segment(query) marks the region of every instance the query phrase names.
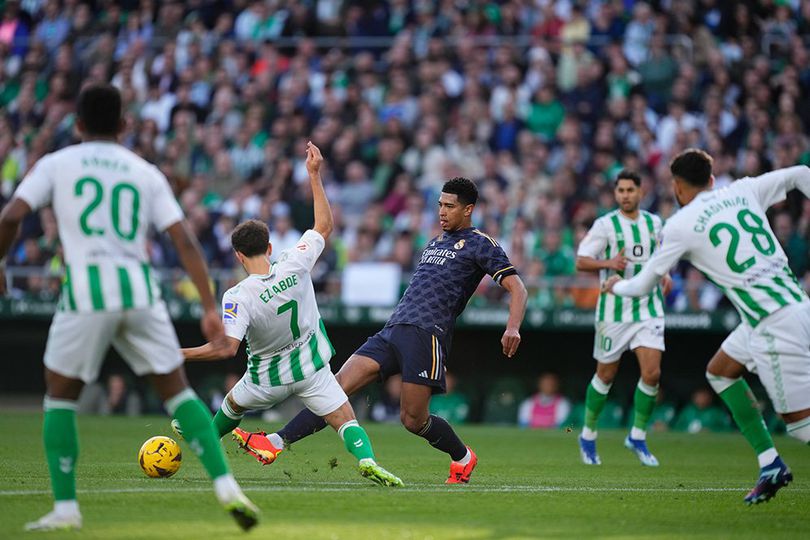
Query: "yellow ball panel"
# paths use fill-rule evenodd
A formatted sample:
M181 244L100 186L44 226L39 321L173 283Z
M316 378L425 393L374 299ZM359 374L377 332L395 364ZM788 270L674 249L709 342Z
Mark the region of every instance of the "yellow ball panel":
M142 446L139 451L138 457L139 465L147 476L154 478L163 478L172 476L179 470L182 459L182 453L180 448L176 441L168 437L162 436L156 436L147 440Z

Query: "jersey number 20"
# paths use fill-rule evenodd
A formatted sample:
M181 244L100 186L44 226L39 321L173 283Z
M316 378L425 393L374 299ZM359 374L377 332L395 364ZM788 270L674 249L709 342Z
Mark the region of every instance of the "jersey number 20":
M130 183L123 182L113 185L111 196L111 221L116 235L123 240L132 241L136 237L139 225L139 213L140 197L137 188ZM78 180L74 189L75 197L82 197L87 189L92 192L92 198L80 215L80 227L83 233L88 236L102 236L106 233L103 228L94 227L89 224L89 219L101 203L104 195L104 187L98 179L88 176ZM122 223L121 208L123 199L128 199L131 205L130 220L128 224ZM124 197L125 193L129 193L129 197Z

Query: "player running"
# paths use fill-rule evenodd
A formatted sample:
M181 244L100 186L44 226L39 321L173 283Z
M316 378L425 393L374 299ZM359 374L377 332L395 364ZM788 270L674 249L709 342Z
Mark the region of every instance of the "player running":
M742 322L727 338L707 366L707 380L729 408L741 432L757 453L761 470L757 485L743 498L748 505L767 501L792 480L792 474L778 454L748 385L742 377L746 369L758 375L776 410L787 424L788 435L810 444L810 301L787 264L787 257L776 240L765 213L767 208L786 199L787 191L797 188L810 197L810 168L799 166L778 170L758 177L739 180L724 188L713 191L712 158L701 150L689 149L676 156L670 165L674 193L682 209L669 219L662 232L662 244L639 275L622 282L617 275L609 279L602 288L617 295L635 297L648 295L663 275L681 258L687 259L722 290L739 312Z
M283 444L277 434L266 436L265 432L249 433L238 427L246 411L271 407L296 394L312 413L333 427L343 440L346 448L358 461L360 474L382 485L403 486L402 481L376 463L371 443L365 431L358 423L348 398L328 366L334 352L319 313L310 272L318 259L333 228L332 212L324 190L319 171L323 160L320 150L310 142L307 147L306 167L309 174L314 200L314 227L304 233L296 246L282 252L274 265L269 262L271 250L268 227L262 222L252 219L234 228L231 238L236 257L250 275L223 295L223 321L227 338L223 341L181 350L187 360L216 360L235 356L243 339L247 341L248 370L225 398L213 421L220 437L232 431L239 444L262 463L272 463ZM173 422L173 427L181 436L185 426L182 422Z
M42 157L27 175L0 216L0 260L7 253L22 219L30 212L51 204L55 213L65 260L65 276L59 306L50 328L44 358L47 392L44 401L44 444L55 502L53 511L26 526L26 530L80 529L82 521L75 490L75 468L79 453L76 420L76 402L83 386L96 380L108 348L112 344L137 375L148 375L170 414L183 423L192 447L214 483L216 497L244 530L256 525L258 509L245 497L231 474L207 408L187 384L178 341L150 267L146 246L149 226L168 233L199 293L205 311L201 323L203 334L213 341L224 338L216 303L209 288L207 270L197 243L186 223L165 176L155 167L116 142L124 123L120 92L112 86L99 84L85 87L77 102L77 126L83 142Z
M584 427L579 439L582 460L585 464L600 465L601 461L596 449L598 419L606 403L608 394L619 368L620 357L626 350L632 350L638 359L641 375L634 394L634 419L630 434L625 438L624 445L636 454L643 465L658 466L658 459L648 451L646 440L646 428L655 405L658 390L662 352L664 348L664 308L661 288L657 286L644 298L635 298L629 301L608 293L601 293L596 310L594 357L597 362L596 373L588 386L586 394ZM658 216L640 209L641 193L641 177L636 173L624 169L617 176L614 192L619 208L596 220L578 248L576 266L579 271L599 272L602 282L610 275L629 276L636 275L655 250L663 222ZM671 279L665 275L661 282L666 290L671 284Z
M445 420L428 412L431 394L445 392L445 363L450 349L455 321L486 273L511 293L508 322L501 341L503 353L511 358L520 344L519 328L523 319L527 296L525 287L500 246L491 238L471 225L471 216L478 198L478 192L473 182L464 178L454 178L444 184L439 200L439 219L443 233L430 241L404 295L384 328L365 342L344 364L336 377L340 384L349 396L376 380L400 373L403 381L400 405L402 423L407 430L425 439L434 447L451 456L450 476L445 483L467 483L477 463L477 456L458 436ZM326 423L314 413L304 410L272 437L276 454L283 449L281 441L291 444L324 428Z

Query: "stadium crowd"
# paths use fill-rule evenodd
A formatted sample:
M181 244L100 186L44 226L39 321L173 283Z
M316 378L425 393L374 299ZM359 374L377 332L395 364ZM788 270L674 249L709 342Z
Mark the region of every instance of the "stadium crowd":
M17 184L42 154L75 142L73 103L83 82L108 80L122 91L127 111L122 142L167 174L213 269L233 269L228 234L238 221L256 216L270 224L275 252L292 245L312 221L312 204L304 163L306 141L310 139L322 148L328 169L324 174L337 229L314 274L323 297L337 296L340 271L352 262L389 261L411 272L426 240L438 232L435 203L442 182L459 174L476 180L482 196L475 213L475 223L500 241L530 287L530 306L595 306L594 281L576 279L574 248L595 218L613 207L612 180L620 168L636 169L643 175L644 207L666 218L676 210L669 188L668 161L675 152L693 145L713 154L717 184L810 160L810 48L810 0L717 1L549 0L462 1L236 0L214 1L6 0L0 2L0 204L8 200ZM59 271L61 262L53 215L47 210L26 223L9 265ZM771 217L794 271L808 281L810 201L792 198ZM722 297L697 271L681 265L668 304L676 310L716 308ZM48 295L58 292L58 280L24 276L15 280L16 290ZM151 244L151 257L157 268L177 267L176 254L157 236ZM497 299L501 291L486 279L478 299ZM190 296L181 280L173 285L175 294Z

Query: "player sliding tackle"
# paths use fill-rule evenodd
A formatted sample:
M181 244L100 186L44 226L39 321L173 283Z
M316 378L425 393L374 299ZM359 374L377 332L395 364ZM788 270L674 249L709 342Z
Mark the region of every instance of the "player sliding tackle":
M758 482L744 499L749 505L767 501L792 480L792 474L777 453L752 393L742 376L746 369L757 373L775 408L787 424L788 434L810 444L810 301L788 266L785 253L776 241L765 214L766 208L785 199L787 191L797 188L810 197L810 169L804 166L793 167L738 181L723 189L713 190L712 158L701 150L689 149L678 155L670 165L675 196L682 208L666 224L662 232L662 244L640 273L628 281L613 276L603 286L604 290L620 296L646 296L681 257L687 259L719 287L740 312L742 322L727 338L707 366L707 380L729 408L742 433L757 453L761 470Z
M250 433L238 428L246 410L269 408L296 394L312 412L334 428L344 441L346 449L358 460L360 474L382 485L402 486L401 480L378 465L366 432L358 423L348 398L328 367L334 352L318 310L310 272L322 251L333 227L333 217L322 183L319 171L323 160L320 150L310 142L307 147L306 167L310 178L314 199L314 229L305 232L296 246L281 253L276 264L271 265L268 259L273 246L269 244L269 231L264 223L252 219L234 228L231 241L237 258L250 275L223 295L223 320L226 336L224 340L182 350L186 360L216 360L235 356L244 337L247 341L248 370L226 397L214 418L214 424L220 436L232 432L239 444L262 463L272 463L283 444L278 435L266 436L264 432ZM180 425L175 420L172 424L178 434L183 435Z
M430 241L404 295L384 328L365 342L346 362L336 376L341 386L349 395L377 380L401 373L403 382L400 405L402 423L407 430L427 440L431 446L449 455L452 460L447 484L468 483L477 462L476 454L463 443L446 420L429 412L431 394L445 391L445 362L450 348L455 320L462 312L484 275L488 274L511 294L508 321L501 342L503 354L511 358L516 352L520 343L519 329L525 312L527 292L515 269L500 246L490 237L472 226L472 213L478 197L477 187L467 178L454 178L444 184L438 203L438 215L443 233ZM278 453L283 449L282 442L291 444L325 427L325 422L305 409L273 437Z

